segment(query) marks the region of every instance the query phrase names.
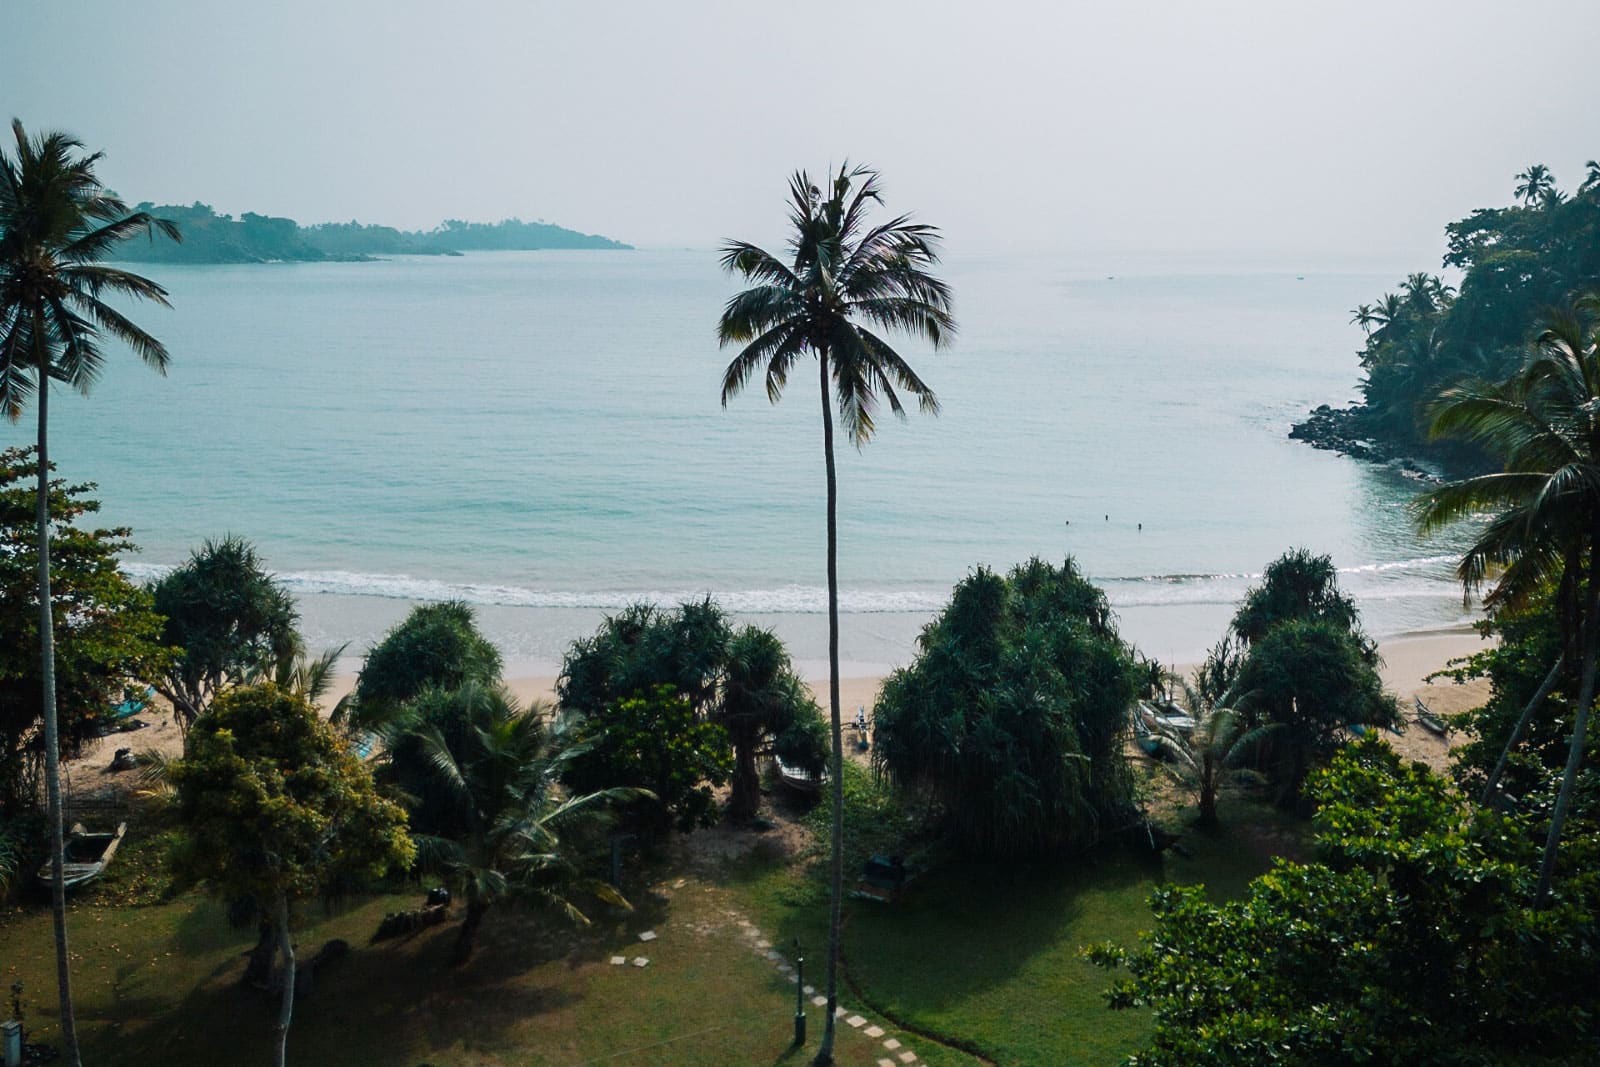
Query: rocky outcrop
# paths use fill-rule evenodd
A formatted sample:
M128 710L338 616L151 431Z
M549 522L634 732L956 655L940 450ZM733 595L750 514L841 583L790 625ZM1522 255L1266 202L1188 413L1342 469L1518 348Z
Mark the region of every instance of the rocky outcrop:
M1290 428L1289 436L1318 448L1337 452L1356 459L1390 467L1406 477L1425 482L1435 483L1443 480L1441 470L1430 462L1421 461L1390 443L1378 439L1371 435L1363 421L1364 409L1358 406L1335 409L1325 404L1311 411L1306 419Z

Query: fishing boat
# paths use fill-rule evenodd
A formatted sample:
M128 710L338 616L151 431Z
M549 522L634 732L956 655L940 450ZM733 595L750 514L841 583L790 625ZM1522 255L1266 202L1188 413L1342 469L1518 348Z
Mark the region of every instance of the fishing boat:
M1178 734L1186 736L1196 728L1197 722L1193 717L1183 713L1176 705L1168 704L1158 707L1146 701L1139 701L1139 719L1154 733Z
M1142 715L1135 713L1130 716L1134 732L1135 742L1145 754L1154 757L1158 755L1161 749L1161 741L1144 721Z
M780 782L787 787L808 797L818 797L825 777L813 775L804 769L788 763L780 758L776 760Z
M66 889L71 889L97 879L111 862L126 832L126 822L120 822L113 833L90 833L80 824L74 824L64 847L65 859L63 870L63 884ZM52 860L46 860L37 873L38 882L47 889L54 884Z

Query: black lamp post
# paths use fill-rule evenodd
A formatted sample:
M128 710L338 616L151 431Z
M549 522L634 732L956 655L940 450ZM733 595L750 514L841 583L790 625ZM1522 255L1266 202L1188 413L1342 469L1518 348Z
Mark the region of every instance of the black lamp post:
M807 1021L804 1006L804 992L803 971L804 959L798 938L794 938L794 945L796 968L796 1011L794 1019L794 1045L797 1047L805 1045Z

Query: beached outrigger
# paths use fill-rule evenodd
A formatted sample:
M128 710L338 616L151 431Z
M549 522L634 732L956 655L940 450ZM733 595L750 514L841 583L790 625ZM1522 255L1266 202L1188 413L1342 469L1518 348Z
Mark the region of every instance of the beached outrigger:
M65 861L63 869L63 884L66 889L71 889L94 880L101 875L112 860L118 847L126 832L126 822L120 822L113 833L90 833L80 824L74 824L65 845ZM53 863L47 859L38 870L37 879L40 885L48 889L54 884Z

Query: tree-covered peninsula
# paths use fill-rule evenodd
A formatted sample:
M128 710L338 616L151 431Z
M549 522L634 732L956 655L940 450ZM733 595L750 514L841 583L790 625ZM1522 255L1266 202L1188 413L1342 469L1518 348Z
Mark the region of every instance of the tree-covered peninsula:
M204 264L276 262L359 261L387 255L452 255L470 251L512 251L570 249L627 249L631 246L597 235L585 234L548 223L507 219L493 224L448 220L429 231L403 231L392 227L351 222L302 226L293 220L246 212L237 217L217 213L211 206L198 202L188 206L143 203L137 209L177 224L184 234L181 244L156 234L150 240L130 241L116 247L115 258L129 261Z
M1451 469L1475 465L1476 454L1459 445L1442 445L1428 440L1426 405L1446 388L1468 377L1497 382L1509 376L1524 360L1543 313L1580 292L1600 287L1600 162L1590 161L1582 184L1570 196L1557 188L1551 170L1537 163L1518 175L1512 206L1480 209L1447 227L1448 250L1442 265L1463 272L1458 290L1427 273L1412 273L1395 291L1352 310L1352 320L1367 333L1361 355L1361 402L1345 409L1318 408L1290 434L1318 446L1377 461L1419 457Z

